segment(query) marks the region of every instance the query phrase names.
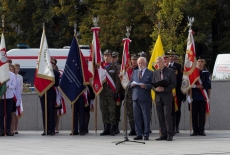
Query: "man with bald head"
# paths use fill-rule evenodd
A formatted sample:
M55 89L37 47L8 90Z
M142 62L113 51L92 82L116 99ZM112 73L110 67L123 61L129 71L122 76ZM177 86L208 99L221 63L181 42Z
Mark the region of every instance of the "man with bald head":
M134 140L142 140L144 135L144 140L149 140L150 124L150 118L151 100L152 102L151 93L151 87L152 89L151 81L153 74L153 72L147 69L146 66L147 62L145 58L144 57L140 57L137 61L138 65L138 69L133 71L133 73L130 83L131 81L131 87L133 88L132 95L133 104L134 116L136 135L136 137L134 137ZM144 123L144 127L143 129L143 125Z
M155 99L156 103L156 107L159 123L159 125L161 136L155 140L163 140L172 141L173 139L173 128L172 109L172 105L173 100L172 89L176 87L176 76L174 70L165 66L163 57L158 57L157 60L158 70L156 70L153 72L153 76L152 83L155 83L165 79L166 80L169 82L169 85L164 87L162 85L152 89L155 91L156 95Z

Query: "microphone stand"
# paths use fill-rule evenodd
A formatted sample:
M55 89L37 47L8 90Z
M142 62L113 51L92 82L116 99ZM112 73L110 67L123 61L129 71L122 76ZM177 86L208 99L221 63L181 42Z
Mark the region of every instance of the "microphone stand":
M128 86L125 91L124 104L124 115L125 127L124 140L122 141L117 142L116 145L127 142L131 142L145 144L145 142L134 141L130 141L128 138L127 129L128 128L127 125L127 119L128 121L127 114L127 100L126 102L127 98L127 95L130 88Z

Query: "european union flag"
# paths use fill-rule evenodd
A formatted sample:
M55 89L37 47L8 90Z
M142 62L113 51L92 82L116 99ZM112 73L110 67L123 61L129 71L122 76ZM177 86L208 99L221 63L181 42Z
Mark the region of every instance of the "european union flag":
M78 43L75 37L74 37L72 41L70 49L66 63L64 70L64 72L61 79L59 87L62 92L63 95L69 100L71 104L74 104L77 100L78 98L83 92L86 88L83 84L84 83L83 74L82 58L80 52L82 51L80 51Z

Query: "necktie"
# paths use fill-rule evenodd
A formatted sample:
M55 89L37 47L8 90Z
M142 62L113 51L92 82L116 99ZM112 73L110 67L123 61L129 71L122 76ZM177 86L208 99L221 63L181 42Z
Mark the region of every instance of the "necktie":
M160 73L161 79L162 81L163 79L163 73L162 69Z
M142 79L142 69L140 72L139 78Z

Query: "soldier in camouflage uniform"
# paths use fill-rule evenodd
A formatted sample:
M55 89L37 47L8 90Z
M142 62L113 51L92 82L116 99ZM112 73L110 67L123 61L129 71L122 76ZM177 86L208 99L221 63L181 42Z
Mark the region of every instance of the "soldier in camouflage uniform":
M127 114L129 121L131 130L129 134L130 135L136 135L135 128L134 118L133 109L132 93L132 88L129 88L127 96ZM136 69L138 69L138 65L137 62L138 56L135 54L134 53L131 57L131 62L133 70L134 71Z
M117 103L116 110L116 128L115 132L116 134L120 133L119 128L119 123L121 120L120 121L121 109L121 104L124 99L125 89L124 91L123 87L120 87L119 94L119 98L116 103ZM121 66L118 62L118 59L119 53L117 52L112 52L112 63L118 66L119 67L119 71Z
M109 135L113 136L115 135L116 121L116 102L118 98L119 95L118 94L121 86L119 76L120 70L118 66L112 63L111 62L112 58L111 54L113 53L109 50L106 50L104 53L104 61L105 59L104 67L114 82L116 87L116 91L115 93L106 81L103 85L103 89L100 95L100 107L102 115L102 117L104 125L104 131L100 134L101 136L105 135Z

